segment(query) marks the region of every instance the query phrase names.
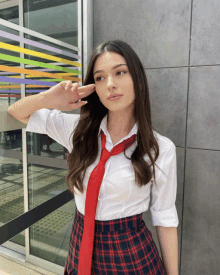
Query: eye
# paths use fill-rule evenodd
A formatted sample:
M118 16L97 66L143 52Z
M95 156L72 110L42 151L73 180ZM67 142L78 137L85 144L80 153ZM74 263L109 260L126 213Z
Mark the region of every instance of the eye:
M117 70L116 75L121 72L126 73L128 72L124 70L125 71L122 70L120 71L118 71ZM97 82L101 80L97 80L101 77L100 76L95 79Z
M126 73L126 71L117 71L116 75L118 72L122 72Z

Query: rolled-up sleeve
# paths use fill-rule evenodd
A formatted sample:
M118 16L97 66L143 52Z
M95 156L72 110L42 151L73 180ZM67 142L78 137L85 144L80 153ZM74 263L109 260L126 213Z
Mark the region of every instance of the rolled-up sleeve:
M38 110L31 114L28 123L26 127L26 131L33 132L41 134L46 134L54 140L66 148L70 153L72 149L71 141L70 137L77 124L79 120L80 114L67 114L55 109L51 110L44 108L39 110Z
M177 211L175 203L176 199L177 187L177 172L176 151L176 147L173 142L165 153L163 157L163 164L161 168L162 170L157 180L157 176L156 178L157 187L153 181L152 190L152 203L150 209L152 219L152 223L154 226L173 227L177 227L179 223Z

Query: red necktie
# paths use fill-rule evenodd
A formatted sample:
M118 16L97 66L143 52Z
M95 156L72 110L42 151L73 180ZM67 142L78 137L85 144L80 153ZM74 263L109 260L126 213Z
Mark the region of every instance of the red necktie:
M101 131L101 140L102 148L100 160L97 166L95 167L90 176L87 188L86 197L85 207L84 228L79 257L79 269L78 275L91 275L92 257L94 241L95 221L95 217L99 191L103 178L105 170L105 164L108 159L113 155L119 154L119 153L123 152L124 148L126 149L130 146L135 142L135 134L133 135L116 146L109 152L105 147L106 142L106 138L105 134Z

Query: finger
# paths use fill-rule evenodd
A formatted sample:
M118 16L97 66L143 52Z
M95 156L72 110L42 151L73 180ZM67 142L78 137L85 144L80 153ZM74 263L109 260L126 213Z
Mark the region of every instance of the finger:
M78 88L78 89L80 93L83 92L88 92L86 91L90 92L94 91L94 89L96 85L94 84L88 84L90 85L83 86Z
M87 89L82 90L78 89L78 94L80 97L84 97L88 96L94 92L96 88L93 86L91 89L91 86L89 90L87 86Z
M73 85L72 83L71 92L75 92L78 96L78 93L79 83L74 83Z
M74 111L76 108L79 108L87 104L89 102L85 101L79 101L79 102L71 104L68 105L70 105L70 109L71 107Z
M84 97L85 95L85 93L82 92L80 93L77 94L80 96L80 99Z
M61 85L63 88L64 90L69 81L67 80L65 81L63 81L58 84L62 84Z
M65 90L68 90L72 85L72 81L68 81L66 85Z
M71 90L71 91L76 90L79 88L79 83L77 81L76 83L72 83Z

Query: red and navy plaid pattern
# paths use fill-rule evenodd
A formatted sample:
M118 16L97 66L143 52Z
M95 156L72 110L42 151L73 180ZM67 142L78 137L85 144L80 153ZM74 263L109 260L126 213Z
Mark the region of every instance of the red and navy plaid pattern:
M136 215L114 220L102 221L95 220L95 231L91 275L165 275L165 271L155 243L152 237L152 233L148 229L142 219L142 213L137 215ZM69 249L64 271L64 275L78 275L78 263L80 246L82 239L84 223L84 216L76 208L75 215L70 236Z

